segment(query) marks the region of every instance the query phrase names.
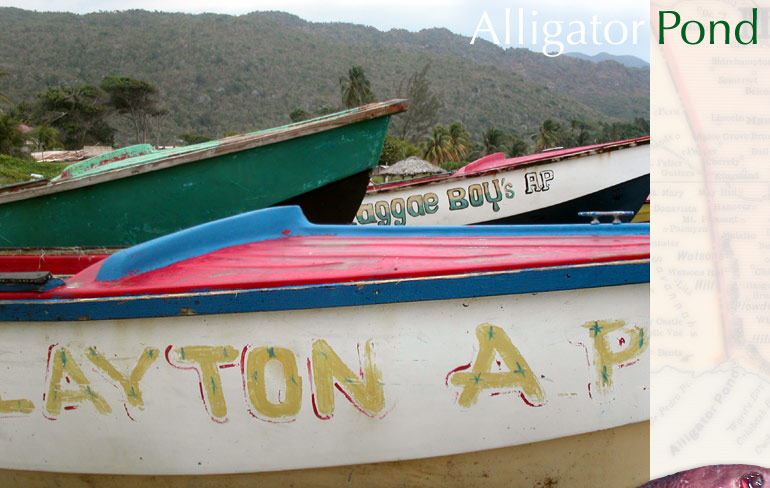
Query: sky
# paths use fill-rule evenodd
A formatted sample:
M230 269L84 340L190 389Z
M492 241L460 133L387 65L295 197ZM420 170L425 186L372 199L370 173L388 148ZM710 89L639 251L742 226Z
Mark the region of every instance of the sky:
M63 11L83 14L91 12L136 9L155 11L197 13L217 13L237 15L258 11L278 10L294 14L306 20L316 22L344 22L368 25L384 31L396 28L418 31L425 28L442 27L455 33L471 37L476 34L481 38L494 42L496 36L500 47L528 47L541 52L546 28L552 33L548 51L579 52L590 54L605 52L618 55L629 54L649 61L649 2L637 0L591 0L577 2L573 0L521 0L517 1L483 0L195 0L0 0L0 6L9 6L38 11ZM636 30L638 35L635 43L632 37L634 21L641 24ZM555 22L562 22L560 34L554 35L559 28ZM537 44L531 44L533 32L537 38ZM564 48L559 48L555 43L561 42ZM506 37L506 20L509 27ZM519 44L521 34L524 44ZM575 45L569 45L569 38Z

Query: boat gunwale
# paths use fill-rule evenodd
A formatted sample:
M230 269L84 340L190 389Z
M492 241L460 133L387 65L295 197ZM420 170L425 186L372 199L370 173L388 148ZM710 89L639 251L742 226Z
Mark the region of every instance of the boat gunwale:
M44 247L0 247L0 257L7 256L34 256L42 258L56 256L90 256L99 254L110 255L127 248L125 247L103 246L76 246L68 247L64 246Z
M252 313L397 303L474 298L509 295L519 295L649 283L650 257L610 261L505 270L483 271L444 275L377 279L270 287L202 290L162 294L125 295L73 298L67 297L8 299L0 299L0 322L46 322L112 320L240 313ZM203 309L206 301L220 299L237 299L239 295L246 295L244 307L251 297L262 306L246 310L234 309L223 311L200 311L171 302L188 300ZM45 307L80 307L119 307L125 316L114 315L99 317L85 314L81 310L67 318L54 317ZM284 303L285 297L274 302L270 297L259 299L262 295L283 294L295 295L299 293L313 294L312 300L302 299ZM152 313L152 304L159 304L161 308L179 308L175 314ZM571 281L566 286L548 281L552 276ZM336 292L353 294L330 301L328 295ZM467 281L478 282L476 286L444 286ZM125 314L124 304L136 303L131 314ZM629 276L622 275L616 266L622 266L630 271ZM424 293L409 295L410 288L421 288ZM607 272L603 280L596 280L595 272ZM496 282L494 287L483 286L484 280L492 280ZM383 293L376 287L388 287L393 293ZM12 312L8 307L20 308L15 317ZM512 279L502 287L498 280Z
M367 196L395 192L417 187L430 186L443 183L459 181L501 173L514 171L521 168L525 169L537 165L550 164L577 159L614 151L650 144L650 137L612 143L603 147L588 149L558 156L546 157L532 161L511 164L489 169L457 175L453 174L440 176L432 176L377 185L367 191Z
M219 144L173 155L165 158L136 165L117 168L88 176L50 182L44 185L36 185L0 195L0 204L29 199L121 179L181 165L213 157L221 156L319 133L393 114L406 110L408 102L404 99L395 99L390 101L371 104L351 110L255 133L238 135L219 140Z

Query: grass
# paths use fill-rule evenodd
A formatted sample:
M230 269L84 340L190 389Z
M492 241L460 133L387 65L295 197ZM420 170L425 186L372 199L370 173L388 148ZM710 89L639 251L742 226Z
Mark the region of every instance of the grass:
M0 186L7 185L31 180L34 178L29 174L34 173L42 175L46 178L50 178L58 175L69 163L39 162L32 160L17 158L5 155L0 155Z

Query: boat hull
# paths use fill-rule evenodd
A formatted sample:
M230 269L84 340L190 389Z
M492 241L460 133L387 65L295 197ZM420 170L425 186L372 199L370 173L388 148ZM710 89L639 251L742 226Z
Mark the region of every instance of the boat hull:
M650 182L650 175L645 175L572 200L524 213L480 223L487 224L544 224L557 222L562 223L588 223L588 218L579 216L579 212L589 211L601 211L610 212L637 207L640 199L640 195L649 190Z
M308 221L318 224L337 224L348 223L354 218L369 182L369 171L368 170L331 183L273 206L284 206L295 205L301 208ZM57 276L66 276L74 274L120 250L120 248L78 248L0 248L0 270L7 272L32 272L42 270L49 271Z
M0 467L7 469L126 474L212 474L281 470L402 460L485 450L608 429L649 419L648 376L649 287L648 283L543 292L269 312L197 315L194 306L182 311L190 316L91 321L85 316L74 322L8 322L0 324L0 355L5 363L0 378L3 410ZM144 297L131 298L128 308L142 309ZM82 306L98 308L92 299Z
M538 224L543 223L578 223L586 221L577 215L580 211L637 211L649 194L649 143L634 142L600 151L594 150L563 157L548 159L547 152L541 160L452 177L428 179L420 182L388 185L368 191L353 223L360 225L460 225L490 223Z
M595 487L632 487L641 485L649 479L649 421L610 429L530 444L456 455L395 462L285 471L203 476L145 476L93 475L7 470L0 470L0 486L22 486L30 488L54 486L64 488L162 486L168 488L208 488L212 486L226 486L230 488L250 488L258 486L370 487L436 486L464 488L470 486L524 488L556 486Z
M338 180L279 203L273 206L286 206L295 205L300 207L308 221L318 224L345 224L350 222L354 219L361 202L365 196L370 178L370 169Z
M0 226L3 230L2 247L16 248L81 247L125 247L210 221L277 204L343 179L364 173L376 165L388 126L389 116L382 116L297 137L211 157L195 155L196 160L130 175L131 168L122 168L123 177L111 180L109 173L80 178L100 181L91 183L76 180L57 182L50 188L28 190L29 197L20 198L21 193L5 196L0 208ZM64 191L50 192L57 187L67 187Z

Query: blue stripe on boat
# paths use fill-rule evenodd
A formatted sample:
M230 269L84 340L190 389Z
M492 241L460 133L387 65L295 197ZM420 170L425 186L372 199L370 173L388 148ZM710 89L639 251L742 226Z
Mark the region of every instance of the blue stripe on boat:
M79 299L11 301L0 302L0 321L60 321L145 318L154 317L276 311L320 308L507 295L633 284L650 282L649 260L619 264L607 263L441 277L289 287L249 290L231 290L173 295L127 297L123 296L99 299Z
M196 257L228 247L266 240L300 236L388 237L425 236L474 236L593 235L649 235L649 224L605 224L591 225L587 224L515 226L474 226L394 227L339 225L317 225L309 223L298 206L268 208L246 213L201 225L140 244L118 252L104 260L96 277L96 281L112 281L161 268L177 262Z

